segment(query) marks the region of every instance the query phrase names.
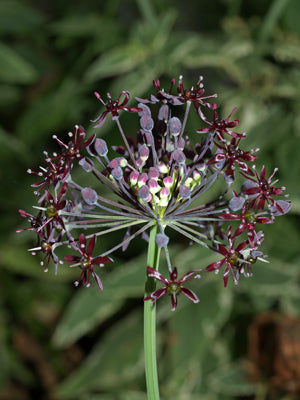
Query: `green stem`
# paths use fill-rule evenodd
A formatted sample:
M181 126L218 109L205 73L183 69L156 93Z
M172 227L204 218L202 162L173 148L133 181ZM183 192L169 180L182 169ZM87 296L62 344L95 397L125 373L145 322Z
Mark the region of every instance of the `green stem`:
M147 387L148 400L159 400L159 391L157 370L156 351L156 304L151 305L151 301L144 301L144 340L145 362L146 381ZM158 269L159 264L160 250L155 243L155 239L158 229L156 225L151 228L149 241L147 261L147 266ZM145 297L147 296L155 290L155 280L147 276L145 286Z

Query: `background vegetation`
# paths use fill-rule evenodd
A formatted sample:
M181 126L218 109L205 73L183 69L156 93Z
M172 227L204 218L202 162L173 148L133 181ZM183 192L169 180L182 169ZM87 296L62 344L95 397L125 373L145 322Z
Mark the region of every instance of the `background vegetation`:
M242 279L238 287L223 288L221 277L204 276L197 291L201 301L197 307L182 300L177 313L170 313L168 302L159 303L159 368L163 398L183 400L270 399L300 399L300 276L299 261L300 165L299 161L300 143L300 27L299 22L300 4L299 0L152 0L73 0L1 0L0 5L0 164L1 193L0 258L1 277L0 344L0 399L37 399L146 400L144 391L142 335L142 304L145 258L143 242L131 246L126 254L118 253L115 265L103 278L105 289L100 295L95 286L88 290L72 286L78 273L63 266L56 278L52 270L45 275L37 257L33 257L25 250L35 244L31 232L15 235L15 229L26 226L16 211L20 208L30 210L34 200L30 186L36 180L25 172L29 168L38 170L44 150L55 151L56 146L50 135L54 133L63 138L78 123L90 130L89 121L99 113L101 104L92 96L95 89L104 95L108 90L115 96L126 88L134 96L148 96L154 79L160 78L167 89L171 78L183 73L187 86L193 85L200 75L204 75L207 94L217 92L224 117L237 105L241 128L247 132L246 147L260 147L259 159L270 171L279 166L280 185L285 185L293 203L292 212L267 228L264 249L272 263L255 265L253 279ZM177 242L175 263L191 269L207 265L212 260L201 249ZM102 132L105 138L113 137L112 124L106 123Z

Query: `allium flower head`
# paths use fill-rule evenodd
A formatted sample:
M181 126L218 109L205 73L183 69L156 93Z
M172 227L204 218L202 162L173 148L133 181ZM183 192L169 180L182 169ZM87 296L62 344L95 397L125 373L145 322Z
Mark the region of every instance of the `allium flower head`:
M155 246L165 252L170 280L148 266L148 276L162 282L164 286L144 298L153 302L165 294L171 294L172 309L176 309L178 293L182 293L194 302L198 302L197 295L184 287L185 282L198 277L197 268L177 280L177 269L173 267L169 247L173 237L184 236L191 244L203 246L224 257L206 267L206 271L218 271L224 266L223 278L225 287L231 273L236 284L241 274L247 275L253 262L264 258L259 249L264 234L256 231L256 224L273 223L277 216L285 214L290 208L290 202L281 198L284 188L275 188L273 180L274 172L267 180L264 166L259 176L254 167L248 165L256 160L255 150L241 150L239 144L246 136L232 130L239 124L238 120L230 120L236 109L225 119L221 119L217 112L218 105L208 101L217 95L206 95L201 76L194 86L187 88L181 75L177 85L173 78L169 91L165 91L158 80L154 80L155 94L148 99L137 99L137 104L129 107L129 91L123 90L115 101L108 92L106 103L97 91L95 94L105 108L94 121L97 130L103 125L110 113L115 124L114 145L110 149L104 137L98 137L94 132L88 139L83 127L78 125L66 143L54 136L61 150L51 156L45 151L46 167L42 166L39 172L28 171L39 177L39 181L33 184L37 198L36 216L20 209L21 216L29 220L31 230L37 234L37 243L32 253L43 253L47 271L52 259L57 273L59 264L69 263L81 270L79 281L88 287L92 276L102 291L102 283L94 269L112 261L109 255L120 249L125 251L137 236L149 241L149 232L155 228ZM120 117L122 111L132 113L132 118L136 123L136 132L125 132ZM101 255L93 256L96 239L111 234L110 248L101 248ZM81 168L83 174L89 174L88 184L78 182L73 171L76 167ZM199 129L192 131L189 122L189 114L195 112L199 122ZM73 249L76 254L61 258L60 246ZM217 181L223 188L216 197L211 189ZM246 180L239 190L236 182L236 175ZM122 240L117 243L115 232L123 230ZM238 225L233 232L231 226L236 220ZM229 190L230 186L235 186L230 197ZM209 126L201 129L203 122ZM183 108L183 113L178 112L179 107ZM212 112L212 121L207 115Z

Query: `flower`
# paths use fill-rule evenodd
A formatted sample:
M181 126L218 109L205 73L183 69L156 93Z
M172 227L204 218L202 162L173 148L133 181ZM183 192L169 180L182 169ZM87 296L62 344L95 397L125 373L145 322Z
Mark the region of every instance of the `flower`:
M227 118L221 119L218 115L217 110L216 112L217 105L215 105L213 113L213 119L211 122L203 113L199 107L198 112L203 121L209 124L211 126L201 129L197 130L197 133L206 133L211 132L217 135L218 138L222 141L224 141L224 133L228 134L233 137L237 138L237 137L241 138L245 136L245 133L240 134L231 130L235 127L240 123L238 119L230 121L231 116L236 112L237 108L234 108Z
M228 280L229 273L231 271L235 284L239 283L235 274L234 269L238 269L240 262L243 262L243 258L242 251L249 243L248 241L244 241L240 243L236 248L235 246L236 238L232 239L231 232L231 224L227 231L228 245L229 243L228 250L223 244L217 244L217 252L224 256L221 260L212 263L206 267L206 271L219 271L222 266L226 263L226 266L223 275L223 279L224 287L226 287Z
M250 207L252 208L257 205L257 209L260 210L264 209L266 203L275 207L275 208L279 213L283 214L287 213L290 209L290 202L281 200L280 202L274 200L273 196L282 196L285 189L285 187L277 188L273 187L272 179L278 169L276 167L270 177L266 180L266 169L264 165L259 176L255 168L254 169L256 179L248 176L242 173L248 180L242 184L242 194L246 195L252 199Z
M156 97L151 95L151 100L145 99L137 99L143 103L149 103L147 102L155 103L160 101L164 103L168 102L173 105L182 105L187 103L191 103L194 107L197 112L200 106L200 105L212 108L216 107L216 104L213 104L202 101L208 98L217 97L217 94L207 96L203 96L205 92L202 82L203 78L204 77L200 76L198 81L194 87L187 89L184 88L183 82L183 78L182 74L179 78L177 89L177 95L173 95L171 92L175 84L175 79L172 80L170 89L168 93L161 89L159 79L153 82L157 92Z
M83 157L81 151L89 146L93 142L95 138L95 133L89 139L85 140L86 133L83 127L76 125L76 129L75 134L73 139L68 142L68 144L63 143L55 134L53 137L58 143L62 149L62 153L57 155L51 159L52 161L57 160L59 165L64 165L64 171L61 177L62 181L72 167L73 160L75 159L79 162ZM69 131L69 137L71 138L73 137L73 133Z
M42 181L35 183L30 186L37 188L37 192L43 189L48 189L51 185L56 186L59 182L64 180L67 175L67 171L64 165L55 163L48 157L48 153L45 151L47 167L40 167L40 172L35 172L30 169L26 170L30 174L34 174L42 178ZM44 197L41 197L40 201L43 200Z
M100 290L103 290L103 286L101 281L98 275L94 271L94 265L98 265L99 267L103 267L105 263L114 261L110 258L105 256L98 256L93 258L93 253L96 241L96 235L93 235L87 246L86 238L84 234L81 234L79 238L79 246L75 243L73 244L75 248L79 250L81 256L72 256L74 255L65 256L65 262L69 263L73 263L72 267L76 266L80 267L82 271L78 280L74 283L77 287L82 279L83 286L90 287L90 276L92 275L97 283Z
M44 226L42 231L39 231L38 240L36 247L29 249L32 255L36 255L38 251L41 252L45 255L43 259L40 264L45 265L44 272L48 272L50 260L52 260L54 264L55 268L55 275L57 274L58 270L59 259L57 255L56 255L54 251L57 243L61 240L62 233L59 233L54 239L55 232L55 228L48 224Z
M257 156L251 154L259 149L247 151L241 150L238 146L241 140L241 138L237 140L234 136L230 143L223 141L223 146L215 141L216 146L220 149L208 162L208 165L212 164L221 163L226 167L225 175L225 179L227 182L231 182L234 180L234 176L235 162L240 169L244 172L249 175L254 175L252 171L248 165L244 161L254 162L257 158Z
M264 213L256 213L249 205L245 203L242 208L242 212L238 214L232 213L226 213L218 215L225 220L240 220L241 222L232 237L237 237L247 230L249 243L254 248L256 244L258 244L261 242L254 240L257 239L257 234L255 230L255 226L257 223L262 224L269 224L274 222L274 220L262 215Z
M37 231L41 230L45 225L55 222L59 227L65 229L64 220L60 213L60 211L64 209L67 204L67 200L61 200L66 193L69 185L65 182L62 186L58 194L56 190L54 196L48 191L45 192L46 196L45 201L41 204L45 206L44 207L45 212L46 220L43 225L39 227Z
M155 302L165 294L169 294L171 297L172 309L170 310L175 311L177 304L177 297L181 292L188 298L195 303L199 303L199 300L195 293L189 289L183 287L183 283L191 280L200 278L200 274L194 275L194 274L201 271L200 269L198 270L191 271L185 274L181 279L177 280L177 269L175 266L170 274L170 280L167 279L160 273L155 269L148 266L147 268L148 276L157 279L165 285L161 288L156 290L148 296L144 298L144 301L152 300L151 305Z
M92 120L92 122L96 122L99 121L95 127L100 127L104 122L108 114L112 114L112 119L117 119L119 116L119 111L122 110L129 112L140 112L142 108L136 107L128 107L125 105L129 102L130 96L128 91L122 91L120 95L118 96L117 100L112 100L111 94L107 93L108 102L106 104L103 100L98 92L93 93L95 94L95 95L101 102L106 108L106 111L105 111L98 116L95 120ZM120 102L123 95L124 99L122 101L120 105Z

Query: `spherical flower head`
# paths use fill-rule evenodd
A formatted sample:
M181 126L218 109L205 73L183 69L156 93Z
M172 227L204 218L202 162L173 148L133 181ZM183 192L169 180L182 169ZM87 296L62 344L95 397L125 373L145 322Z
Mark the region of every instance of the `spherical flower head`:
M102 138L95 138L95 134L88 139L83 128L77 125L75 135L70 134L70 140L66 145L55 136L62 152L51 157L46 153L46 167L35 174L41 178L34 185L38 199L38 216L33 216L21 210L21 216L29 218L31 229L39 236L35 252L43 252L47 270L50 258L57 265L62 262L54 253L59 246L72 246L80 255L66 256L66 262L72 262L82 270L79 280L86 286L90 286L90 276L93 276L102 291L102 284L94 268L112 260L107 256L119 249L126 250L131 241L139 236L149 241L149 230L157 228L155 246L165 251L171 279L165 279L161 274L152 272L165 286L152 294L155 301L163 294L170 294L172 303L172 310L176 308L178 294L183 293L196 303L198 298L183 285L195 271L178 280L177 269L172 267L168 246L172 237L168 231L185 236L191 243L198 244L222 254L223 259L208 266L206 270L218 270L225 265L223 277L225 287L230 271L236 283L240 272L247 269L244 265L249 265L256 255L263 236L255 230L256 225L274 222L275 218L289 211L290 202L273 198L282 195L283 188L276 188L271 180L275 172L267 180L264 167L260 175L247 163L256 161L255 150L241 150L238 143L245 135L233 131L239 121L230 119L236 109L224 120L219 117L216 104L206 102L207 98L215 97L205 95L201 76L194 87L186 88L181 75L177 87L173 79L169 91L163 91L158 80L153 82L157 93L148 100L139 100L138 107L128 107L129 93L123 90L115 101L108 92L105 103L98 93L94 93L106 109L94 121L99 129L110 113L115 124L115 130L122 140L110 149ZM111 245L99 258L92 256L96 238L116 232L122 229L126 232L120 243ZM119 118L120 111L135 113L140 125L136 129L136 137L127 137ZM215 199L207 200L210 196L201 196L213 186L221 175L225 178L225 188ZM195 135L199 143L195 143L189 124L189 114L194 110L200 123L209 125L196 131L204 136ZM235 188L232 199L228 199L229 185L235 183L236 169L246 180L240 190ZM73 168L78 165L90 176L84 187L78 180ZM233 234L227 227L231 220L239 223ZM159 108L153 112L146 103L158 103ZM206 117L207 108L213 110L212 121ZM234 244L243 235L249 237L238 245ZM90 178L97 179L94 188ZM183 112L177 110L182 105ZM79 228L86 233L80 234ZM86 151L91 158L85 156Z

